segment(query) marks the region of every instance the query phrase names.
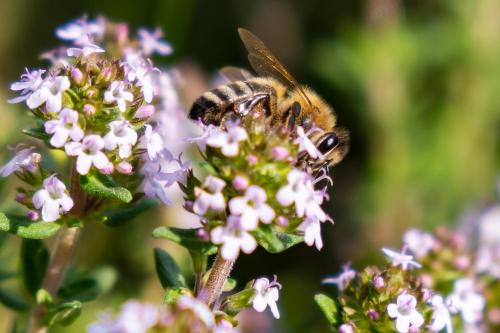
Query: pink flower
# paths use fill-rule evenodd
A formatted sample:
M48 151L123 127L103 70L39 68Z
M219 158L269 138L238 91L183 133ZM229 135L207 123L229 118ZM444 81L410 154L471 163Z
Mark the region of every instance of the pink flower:
M42 84L27 98L27 104L30 109L34 109L38 107L44 103L46 103L46 110L49 112L60 112L62 105L62 96L63 92L70 88L70 82L67 76L56 76L54 77L50 77L44 80Z
M262 312L269 306L273 315L277 319L281 318L280 317L279 311L276 303L279 298L279 291L282 287L277 281L276 276L274 276L274 280L271 282L266 278L260 278L255 281L253 286L254 292L254 296L252 302L253 308L258 312Z
M104 94L104 101L109 104L115 103L118 105L118 109L122 112L125 112L126 108L126 102L132 102L134 98L133 94L126 90L126 83L122 81L113 81L108 89Z
M254 251L257 247L257 243L253 236L246 231L242 226L240 222L240 217L229 215L226 225L217 227L211 230L211 241L215 244L222 244L220 249L222 257L226 260L234 260L238 257L240 250L248 254Z
M244 197L235 197L229 201L229 207L231 214L240 216L242 220L240 220L242 227L248 230L256 230L259 220L264 223L267 224L271 223L275 216L274 210L267 203L266 205L267 195L263 189L255 185L251 185L246 191Z
M53 175L43 180L43 188L34 193L32 200L35 208L42 209L42 219L47 222L52 222L58 220L61 215L69 211L73 206L73 201L68 194L65 185Z
M163 33L159 27L154 32L150 32L145 29L140 29L138 32L139 42L143 52L147 57L155 52L161 55L168 55L172 53L172 47L166 42L161 40Z
M27 170L31 172L35 172L39 165L41 159L41 155L33 152L34 148L33 147L19 150L12 159L0 168L0 176L6 177L15 172L22 170Z
M77 142L70 142L65 145L65 150L68 155L73 156L78 156L76 168L79 174L86 175L93 164L99 171L109 165L110 163L106 155L101 151L104 147L104 141L99 135L88 135L83 139L81 143Z
M236 125L228 126L227 131L220 130L216 130L212 132L210 136L206 140L206 144L212 147L221 148L222 154L228 157L233 157L237 155L239 151L239 143L248 139L248 135L245 129Z
M120 158L129 158L132 154L132 146L136 144L137 140L137 133L128 121L124 120L117 120L110 123L109 124L110 131L103 137L104 143L104 147L108 150L115 150L118 146L118 154Z
M396 318L396 325L397 331L401 333L405 333L409 332L410 325L415 328L419 328L424 322L424 318L416 309L417 301L415 297L409 294L400 294L397 299L397 304L392 303L387 306L387 311L390 318Z
M83 138L84 134L83 130L79 127L78 122L78 112L67 108L64 108L58 115L58 119L46 121L44 124L45 131L49 134L53 134L50 140L51 145L58 148L63 147L66 142L70 138L74 141L79 141Z
M193 208L194 213L199 215L203 215L210 210L218 212L225 210L226 204L225 199L222 191L227 184L221 179L210 175L206 179L203 185L203 188L196 188L195 191L196 199L194 203Z

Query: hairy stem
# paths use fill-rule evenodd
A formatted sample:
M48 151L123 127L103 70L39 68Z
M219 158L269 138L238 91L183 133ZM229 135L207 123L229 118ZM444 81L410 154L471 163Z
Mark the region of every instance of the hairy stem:
M223 287L230 273L234 263L234 261L230 261L223 259L220 253L218 253L215 260L214 264L212 266L210 274L207 282L199 294L199 298L203 301L209 306L213 304L219 297L222 293Z
M78 241L82 229L77 227L69 228L63 226L59 232L51 254L51 259L42 284L42 288L48 291L54 297L55 297L67 267L73 258ZM74 205L70 213L77 218L82 218L86 215L87 195L82 189L79 183L79 176L76 170L76 163L73 161L71 173L71 178L70 195L74 203ZM45 313L44 307L40 305L36 305L32 313L29 323L29 333L42 333L46 332L43 321Z

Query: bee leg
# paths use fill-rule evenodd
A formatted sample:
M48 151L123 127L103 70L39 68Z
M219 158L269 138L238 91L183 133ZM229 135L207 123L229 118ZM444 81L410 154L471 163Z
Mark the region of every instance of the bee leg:
M299 116L301 111L301 107L300 103L296 102L294 102L290 108L289 112L287 112L289 115L289 117L287 125L289 131L291 131L293 130L295 126L296 120Z

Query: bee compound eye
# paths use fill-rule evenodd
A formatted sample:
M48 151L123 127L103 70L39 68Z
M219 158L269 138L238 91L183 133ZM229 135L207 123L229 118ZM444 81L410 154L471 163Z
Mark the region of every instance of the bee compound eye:
M292 105L291 110L292 108L292 112L295 117L298 117L301 111L301 107L300 102L299 104L296 100Z
M330 132L323 136L317 148L323 154L325 154L337 146L339 142L337 135L333 132Z

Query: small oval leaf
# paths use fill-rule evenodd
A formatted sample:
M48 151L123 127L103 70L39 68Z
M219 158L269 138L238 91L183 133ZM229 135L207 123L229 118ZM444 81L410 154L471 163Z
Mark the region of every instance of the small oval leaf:
M155 238L166 239L174 242L186 248L191 251L201 253L205 255L211 255L217 253L217 246L207 241L201 240L196 234L198 228L192 229L188 229L176 228L163 226L156 228L153 232L153 237Z
M186 287L185 279L181 273L180 270L175 261L167 252L158 248L154 249L155 264L157 273L159 278L162 285L164 289L171 288Z
M0 212L0 231L8 232L16 235L23 238L36 239L42 239L50 237L56 234L59 229L60 229L61 225L57 223L49 222L34 222L23 216L6 215Z
M128 203L133 199L131 192L125 188L116 185L113 180L110 176L93 174L90 174L85 176L80 176L80 184L84 191L93 196L109 199L118 200Z

